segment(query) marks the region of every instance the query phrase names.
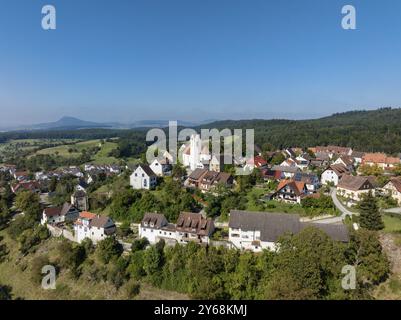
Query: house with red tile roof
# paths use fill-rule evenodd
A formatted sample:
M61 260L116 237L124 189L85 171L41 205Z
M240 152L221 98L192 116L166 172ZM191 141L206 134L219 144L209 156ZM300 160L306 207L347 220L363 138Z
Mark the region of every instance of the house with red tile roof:
M372 166L376 165L380 168L384 170L390 170L401 163L400 158L396 157L390 157L383 153L365 153L362 159L362 164Z
M302 198L306 196L308 192L305 182L301 181L297 181L290 179L292 180L282 180L280 181L275 193L271 197L276 200L296 204L300 204Z

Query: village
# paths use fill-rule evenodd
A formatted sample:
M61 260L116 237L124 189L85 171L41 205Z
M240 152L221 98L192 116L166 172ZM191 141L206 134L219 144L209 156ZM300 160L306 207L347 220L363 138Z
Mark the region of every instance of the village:
M323 231L334 240L345 243L349 241L349 230L358 228L358 203L368 194L383 202L382 211L401 215L401 161L399 156L389 156L383 153L371 153L338 146L317 146L304 149L295 147L274 151L267 151L255 146L255 155L251 158L237 158L230 164L224 164L224 155L210 154L207 141L201 141L200 135L192 135L189 141L183 144L179 151L181 164L174 164L171 155L165 150L159 151L159 157L149 164L142 163L123 166L115 164L102 165L86 163L80 166L70 166L51 171L31 172L11 164L0 165L0 171L8 175L10 188L14 194L25 192L38 194L43 208L40 222L55 237L61 236L79 244L87 238L95 244L109 237L117 237L127 251L134 239L146 238L151 245L163 240L167 245L194 243L260 252L265 249L277 250L276 241L285 234L296 234L308 227L314 227ZM197 204L195 212L175 212L176 219L170 222L163 211L140 212L141 221L129 221L129 228L134 236L127 240L120 236L118 230L123 223L91 207L90 194L91 185L102 189L102 181L107 181L107 177L123 177L127 188L148 192L156 192L163 179L172 179L188 192ZM242 182L234 173L235 166L246 169L256 177L250 189L258 191L252 197L255 209L238 206L228 207L226 218L220 211L211 215L210 200L234 189L241 189ZM56 206L48 199L52 197L48 182L60 182L67 177L73 184L68 194L68 200ZM319 206L323 201L331 203L313 215L305 215L300 211ZM106 196L111 197L110 191Z

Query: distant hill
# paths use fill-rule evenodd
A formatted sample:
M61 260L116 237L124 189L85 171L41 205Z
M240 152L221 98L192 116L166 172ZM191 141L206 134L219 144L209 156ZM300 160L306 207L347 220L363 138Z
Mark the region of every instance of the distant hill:
M70 130L73 129L96 128L106 128L111 126L105 124L82 120L77 118L65 116L58 120L58 121L33 125L26 128L28 130L48 130L55 129L59 130L62 129L66 129Z
M100 123L82 120L74 117L66 116L57 121L16 127L6 128L5 132L8 131L24 131L47 130L74 130L96 128L123 129L146 128L152 127L161 128L168 126L169 120L140 120L130 123L126 124L117 122L112 122ZM200 125L206 122L201 121L195 122L184 121L178 120L178 126L193 127ZM212 120L207 122L214 121Z

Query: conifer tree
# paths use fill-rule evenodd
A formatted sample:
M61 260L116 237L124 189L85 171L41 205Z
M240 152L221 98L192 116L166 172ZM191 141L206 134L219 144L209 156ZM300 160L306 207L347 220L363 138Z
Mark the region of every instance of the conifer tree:
M360 227L370 230L380 230L384 228L384 224L375 199L370 191L362 200L359 204L360 216Z

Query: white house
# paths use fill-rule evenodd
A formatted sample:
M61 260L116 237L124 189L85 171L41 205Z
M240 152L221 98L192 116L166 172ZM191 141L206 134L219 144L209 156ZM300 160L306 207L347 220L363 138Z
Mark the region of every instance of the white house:
M286 233L290 233L294 234L299 232L300 228L299 216L295 214L267 213L265 212L253 212L232 210L230 213L229 224L229 240L237 249L250 250L256 252L260 252L264 249L272 250L272 251L276 250L276 242L278 238Z
M260 252L265 249L275 251L279 249L276 244L278 239L285 234L296 234L309 227L314 227L322 230L335 241L345 242L349 242L349 233L347 227L342 224L337 225L320 223L301 222L299 215L293 214L278 213L256 212L231 210L229 221L229 240L235 248L242 250L249 250L255 252Z
M171 172L172 167L168 159L166 158L162 159L154 159L150 165L151 170L158 176L162 176L166 175L170 170Z
M167 240L172 240L176 241L176 234L175 225L169 224L167 220L163 214L153 213L146 213L143 218L139 227L139 237L143 238L147 238L150 244L154 244L158 242L162 239Z
M354 158L351 156L342 156L338 158L337 158L335 162L332 164L341 164L345 166L350 171L354 170L353 169L354 162Z
M334 165L330 165L322 174L321 177L321 181L322 185L328 184L330 183L334 185L335 186L337 186L339 181L343 175L347 175L351 173L350 172L347 167L346 167L342 164L332 164Z
M43 210L41 222L42 225L49 224L56 224L65 222L69 221L73 221L78 217L79 213L78 209L74 206L72 204L66 203L61 207L56 207L46 208Z
M77 243L81 243L85 238L89 238L95 244L100 241L105 239L109 236L115 233L116 227L113 221L109 217L105 216L100 216L86 211L80 213L78 218L74 224L74 230Z
M173 224L169 223L163 214L153 213L146 213L140 224L139 231L139 236L142 238L147 238L150 244L154 244L158 242L162 239L166 241L172 241L175 243L185 244L191 241L201 244L205 244L209 243L211 234L214 232L214 224L212 219L204 218L200 213L194 213L182 212L177 220L177 224Z
M398 201L398 204L401 205L401 178L397 177L399 178L392 178L383 188L388 194L389 195Z
M156 175L148 165L139 165L131 175L130 178L130 184L133 188L134 189L153 189L157 184L157 177Z
M362 200L363 196L370 192L375 193L375 189L376 183L373 177L356 176L348 175L344 175L339 182L337 186L337 194L349 200L353 203L357 202Z

